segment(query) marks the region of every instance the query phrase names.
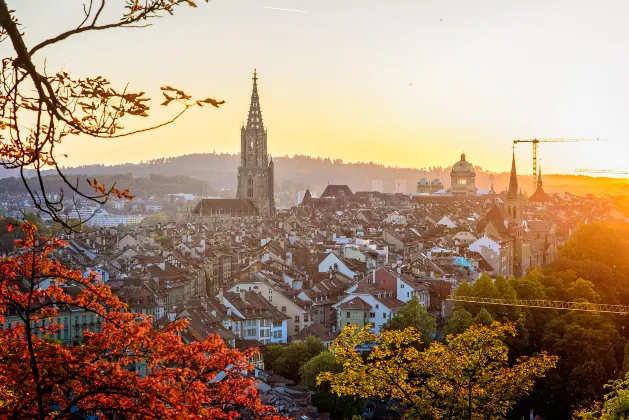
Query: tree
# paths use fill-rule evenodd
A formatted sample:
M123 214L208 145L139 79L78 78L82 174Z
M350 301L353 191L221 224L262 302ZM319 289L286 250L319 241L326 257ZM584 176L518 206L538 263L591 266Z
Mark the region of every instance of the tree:
M118 88L103 76L75 77L63 70L49 72L45 60L36 60L35 54L40 56L67 39L92 32L100 32L116 28L139 28L147 25L147 21L174 12L182 6L197 6L192 0L126 0L119 16L108 22L103 21L110 13L104 12L108 0L93 0L83 7L84 17L74 28L30 46L14 11L10 10L5 0L0 0L0 42L9 41L15 56L3 58L0 73L0 129L4 133L0 138L0 166L9 169L17 169L36 208L67 227L75 227L68 224L68 209L64 202L67 198L64 194L67 190L75 197L81 197L103 205L110 196L132 200L129 190L119 190L115 185L105 185L94 178L81 183L65 176L59 162L55 147L68 136L79 136L97 138L116 138L153 129L172 123L190 108L208 104L218 108L223 102L211 98L196 100L181 90L168 86L160 87L164 98L163 107L176 102L182 109L169 121L149 127L133 130L124 130L123 122L149 116L149 99L144 92L135 92L126 87ZM65 186L55 194L49 192L42 175L45 170L52 170L62 177ZM33 188L26 180L26 169L34 170L38 181ZM90 193L84 192L88 185Z
M593 407L580 410L575 417L585 420L601 419L602 420L625 420L629 419L629 375L625 375L624 379L611 381L604 387L610 391L604 397L604 404L600 402L594 403Z
M334 355L328 351L324 351L308 361L300 368L301 385L308 387L308 389L314 392L311 399L312 403L316 406L319 412L329 412L332 418L352 418L353 415L359 415L363 413L365 402L361 399L350 397L340 397L332 393L328 383L317 384L317 376L324 372L340 373L343 369L335 360Z
M160 223L165 223L169 220L168 216L164 213L163 212L159 212L148 216L142 220L142 225L149 226L155 226L159 224Z
M444 335L447 336L453 334L458 334L462 333L469 328L472 323L473 319L472 314L464 309L459 309L454 312L452 316L448 321L444 329Z
M396 316L388 320L382 327L383 331L390 330L404 330L410 327L417 329L422 335L424 345L429 344L433 340L436 330L436 319L427 313L426 307L421 304L415 295L405 306L397 311Z
M322 341L317 338L313 336L309 336L304 342L308 352L309 360L315 357L321 353L327 350L325 346Z
M18 320L0 332L0 417L54 419L96 417L137 419L230 418L243 409L257 416L273 415L273 409L262 405L257 394L256 381L243 374L253 369L248 359L256 352L243 353L226 347L218 336L212 336L205 341L183 344L180 335L188 324L185 320L173 322L162 330L156 330L148 316L130 312L92 272L86 279L81 272L70 270L52 258L54 251L64 244L59 240L40 237L34 225L25 222L21 227L27 237L17 242L21 251L0 261L0 326L9 315ZM85 330L83 344L65 346L55 339L64 327L56 318L63 309L93 314L99 322L92 332ZM138 366L146 366L146 373L141 375L135 371ZM45 287L48 279L53 279L49 286Z
M543 377L556 364L557 358L543 354L517 359L513 365L509 364L508 349L502 340L515 334L514 325L494 323L490 326L475 325L462 334L449 336L445 343L435 342L423 351L419 350L421 343L421 334L411 327L403 331L389 330L378 336L370 332L368 328L358 330L352 326L346 327L334 343L333 350L337 363L343 367L342 373L323 373L318 376L318 383L329 383L333 392L340 396L373 397L398 399L411 411L410 415L421 418L471 419L502 418L517 400L531 391L537 379ZM369 346L371 351L365 357L356 350L356 345Z
M473 320L473 324L478 324L487 326L492 324L494 320L490 313L484 308L481 308L481 309Z
M279 374L298 383L300 380L299 374L301 366L307 362L311 358L310 355L309 350L305 343L291 343L277 359L274 364L274 371Z

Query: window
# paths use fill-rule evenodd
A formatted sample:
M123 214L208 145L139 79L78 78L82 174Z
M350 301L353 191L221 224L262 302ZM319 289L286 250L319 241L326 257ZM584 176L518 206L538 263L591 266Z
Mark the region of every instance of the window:
M256 329L246 329L245 331L245 335L248 336L255 336L256 334Z
M287 310L286 306L282 306L281 309L281 311L285 313Z
M375 307L377 309L379 309L379 304L376 304Z
M270 303L272 300L272 296L268 296L268 299Z
M304 322L308 322L309 320L308 314L304 314Z
M300 321L300 317L298 316L296 316L294 317L295 323L299 323Z
M294 331L297 332L299 332L300 328L299 325L295 325Z
M370 318L375 318L376 316L375 312L370 312Z
M351 317L351 313L349 312L347 312L346 315L347 318L350 318Z
M405 284L403 282L401 285L401 288L405 288Z
M270 337L270 331L265 329L264 330L260 330L260 337Z
M386 319L387 318L387 314L385 313L383 313L383 319Z
M276 328L281 328L282 326L282 322L280 321L277 321L273 322L273 327Z
M350 322L346 322L346 326L349 326L351 323Z
M249 176L247 179L247 196L248 198L252 198L253 196L253 180L252 176Z
M408 291L407 293L407 297L410 297L410 293Z
M374 322L370 322L369 324L370 328L375 328L375 324Z

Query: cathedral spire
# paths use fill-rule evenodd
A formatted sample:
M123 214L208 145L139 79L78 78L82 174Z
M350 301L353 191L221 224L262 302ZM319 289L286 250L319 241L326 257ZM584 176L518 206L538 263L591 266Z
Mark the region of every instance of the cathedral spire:
M508 199L509 198L515 199L518 194L518 184L516 167L515 156L515 152L513 152L512 162L512 166L510 176L510 180L507 195Z
M257 72L254 68L253 79L253 86L252 90L250 106L246 128L250 130L259 130L264 131L264 127L262 119L262 115L260 106L258 90L257 82L258 78L257 76Z

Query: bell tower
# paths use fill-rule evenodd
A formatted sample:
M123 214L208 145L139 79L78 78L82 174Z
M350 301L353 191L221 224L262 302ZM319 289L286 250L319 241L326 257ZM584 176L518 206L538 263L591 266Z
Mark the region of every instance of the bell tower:
M523 196L522 192L518 187L518 183L515 159L515 153L513 152L511 173L510 174L510 180L505 204L508 215L508 223L510 231L514 234L512 245L512 274L516 277L522 276L523 244L523 227L522 223L523 217Z
M274 166L267 153L267 131L264 125L260 106L257 83L258 79L256 70L254 70L253 79L253 87L248 115L247 122L241 126L241 161L238 170L238 176L237 199L250 199L256 206L260 215L266 217L271 217L275 216L274 193Z

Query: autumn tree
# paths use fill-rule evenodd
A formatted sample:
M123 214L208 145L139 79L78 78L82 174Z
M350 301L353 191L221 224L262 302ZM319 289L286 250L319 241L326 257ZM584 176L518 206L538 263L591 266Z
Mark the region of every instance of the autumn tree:
M0 0L0 42L9 45L14 55L3 58L0 73L0 166L18 171L36 208L67 228L75 228L83 222L71 223L67 220L74 207L66 202L76 196L102 204L110 197L132 199L131 193L113 185L105 185L96 179L80 180L67 177L60 165L58 152L54 149L69 136L80 136L84 138L117 138L161 127L175 121L189 109L207 104L217 108L224 102L210 98L196 99L179 89L162 85L163 105L177 104L179 108L169 120L154 125L132 130L125 129L123 124L149 116L149 99L144 92L133 90L127 86L114 86L107 78L100 75L75 76L62 69L52 70L44 64L47 51L68 39L119 28L140 28L150 25L150 20L174 13L183 6L197 7L193 0L126 0L122 3L104 0L91 0L83 5L84 18L67 31L29 46L24 35L27 25L22 26L14 11L9 8L6 0ZM52 170L63 179L63 187L58 191L49 191L43 176L44 170ZM120 3L124 5L118 17L108 22L104 16L110 16L109 8L114 8ZM34 170L37 183L26 182L26 170Z
M408 409L408 417L444 419L472 419L503 418L517 400L531 391L536 381L556 365L557 358L544 354L518 359L513 364L509 364L508 349L504 342L505 338L515 334L514 325L494 323L490 326L475 325L462 334L449 336L444 343L434 342L425 351L421 350L421 334L414 329L384 331L379 337L366 329L358 330L352 326L346 327L335 342L333 349L336 361L344 369L339 373L322 373L318 378L318 383L329 383L333 392L341 396L391 398L400 400ZM369 353L365 356L355 349L358 345L370 347Z
M0 260L0 324L11 323L0 331L0 418L70 419L74 418L177 419L233 418L243 413L256 417L274 416L274 409L262 405L258 396L256 382L245 374L253 369L249 361L254 352L243 353L226 347L218 336L212 336L205 341L184 344L180 336L188 322L184 320L172 323L162 330L156 330L148 316L130 312L93 273L86 277L79 271L69 270L53 258L54 251L64 244L59 240L40 237L34 225L27 223L20 226L26 237L17 242L21 252ZM100 328L83 332L83 343L67 346L54 338L65 326L58 321L61 310L82 311L98 317ZM144 366L146 373L141 375L136 371L138 366Z

